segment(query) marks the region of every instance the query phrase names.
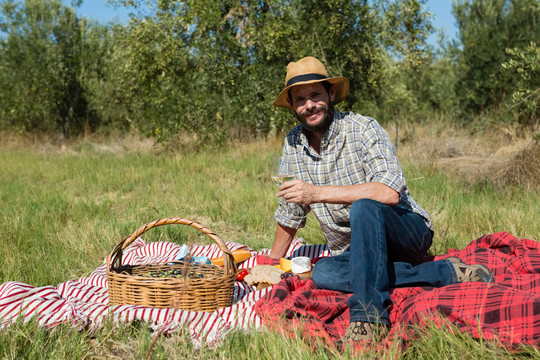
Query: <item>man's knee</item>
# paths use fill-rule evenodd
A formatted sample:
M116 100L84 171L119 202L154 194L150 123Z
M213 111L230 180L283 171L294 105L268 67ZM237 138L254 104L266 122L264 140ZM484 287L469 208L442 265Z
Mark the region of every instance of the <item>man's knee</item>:
M348 292L352 292L352 286L350 282L349 257L348 252L341 255L320 259L314 266L312 274L312 279L317 288L341 291Z
M367 214L372 214L377 213L383 209L389 206L376 200L368 199L358 199L352 204L350 212L350 217L351 219L357 216L364 216Z
M325 287L325 286L329 280L328 277L329 274L332 274L333 262L331 257L323 258L318 260L315 264L312 271L312 279L317 287Z

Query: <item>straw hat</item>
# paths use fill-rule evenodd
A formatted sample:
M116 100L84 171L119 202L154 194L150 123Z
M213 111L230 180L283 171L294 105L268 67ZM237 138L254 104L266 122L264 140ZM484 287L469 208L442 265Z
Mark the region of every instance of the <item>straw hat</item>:
M292 109L291 105L287 102L288 91L294 86L326 81L334 85L336 93L333 104L336 104L340 102L348 95L349 89L349 82L347 78L343 77L329 77L324 65L317 59L313 57L306 57L296 62L290 62L287 67L287 72L285 80L285 87L274 101L272 106Z

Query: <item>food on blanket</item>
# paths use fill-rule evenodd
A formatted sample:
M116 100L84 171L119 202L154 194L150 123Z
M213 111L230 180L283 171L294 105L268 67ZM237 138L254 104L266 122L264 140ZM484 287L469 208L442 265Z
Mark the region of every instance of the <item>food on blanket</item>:
M308 257L296 257L291 260L291 271L298 274L310 272L312 269L311 259Z
M157 272L150 272L152 273L141 275L146 277L161 278L183 278L185 275L183 271L181 270L176 269L174 269L169 270L164 270ZM187 274L187 278L194 279L199 279L204 277L201 273L198 273L191 271Z
M280 266L282 270L286 272L290 272L291 270L291 260L286 259L284 258L280 258Z
M286 258L281 258L279 259L280 263L273 266L277 268L286 272L290 272L291 270L291 260L285 259Z
M250 258L252 253L247 250L241 249L237 250L232 251L232 254L236 263L238 264L243 262ZM220 266L224 266L224 260L223 256L219 256L221 257L212 258L210 261L215 265Z
M286 272L282 274L281 273L281 278L284 279L295 277L296 278L299 280L300 280L300 277L299 276L294 274L290 272Z
M258 283L256 289L259 290L269 287L274 285L275 284L263 283Z
M245 276L244 281L250 285L261 283L265 283L276 284L281 281L281 275L285 271L278 269L271 265L255 265L251 270L249 274Z
M236 280L239 281L243 281L246 275L248 275L248 271L245 269L243 269L238 271Z

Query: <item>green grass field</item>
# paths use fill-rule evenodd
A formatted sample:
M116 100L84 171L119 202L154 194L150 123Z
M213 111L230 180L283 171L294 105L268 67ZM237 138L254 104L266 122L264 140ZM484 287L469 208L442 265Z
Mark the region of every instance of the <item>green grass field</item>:
M269 176L271 157L281 151L279 142L260 142L232 145L225 149L194 153L125 150L118 151L86 142L61 150L15 147L0 148L0 255L3 264L0 268L0 283L14 280L37 286L52 285L87 275L100 265L116 244L144 223L164 217L178 216L196 220L214 230L223 240L240 242L258 250L272 245L276 222L272 218L277 202L276 189ZM300 339L284 339L277 334L263 333L249 334L235 333L228 337L224 345L216 349L195 350L184 336L160 337L155 344L150 329L138 324L120 330L110 325L93 334L71 330L68 326L60 326L51 331L36 328L35 324L18 324L0 331L0 357L7 359L122 358L166 358L265 359L334 358L338 355L319 347L315 351ZM403 165L412 196L431 213L436 229L432 254L444 253L450 248L462 248L471 241L487 233L506 231L518 237L536 239L540 233L539 192L520 187L496 187L485 179L472 182L453 177L408 159ZM433 329L397 357L405 359L438 358L483 359L520 357L540 358L538 350L528 348L516 356L495 345ZM144 235L147 240L187 241L208 243L208 238L169 227L163 227ZM310 217L307 227L297 234L309 243L321 243L324 239L315 220ZM396 358L396 351L384 354L368 353L367 358Z

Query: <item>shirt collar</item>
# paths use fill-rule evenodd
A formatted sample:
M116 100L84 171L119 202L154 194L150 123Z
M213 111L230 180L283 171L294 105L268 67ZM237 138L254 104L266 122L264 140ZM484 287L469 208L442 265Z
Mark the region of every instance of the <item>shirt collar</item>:
M342 122L340 121L344 116L344 114L334 109L334 117L333 121L328 129L325 133L322 138L323 144L326 140L328 142L334 139L339 133L342 126Z

